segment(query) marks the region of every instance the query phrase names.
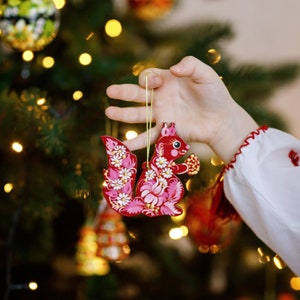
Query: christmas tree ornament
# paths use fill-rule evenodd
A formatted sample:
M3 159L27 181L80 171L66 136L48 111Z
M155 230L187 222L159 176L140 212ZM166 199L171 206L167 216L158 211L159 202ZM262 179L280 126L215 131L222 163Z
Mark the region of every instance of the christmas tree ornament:
M97 236L91 222L87 222L80 230L80 237L77 244L76 261L77 274L85 276L99 275L99 276L108 274L110 270L109 263L105 259L100 257L96 255L97 247L97 241L96 243Z
M174 0L128 0L128 2L129 6L135 15L140 19L146 21L150 21L155 20L164 16L171 10L174 4Z
M242 223L241 218L226 198L223 189L223 177L220 173L214 185L205 192L196 192L187 198L188 206L186 214L185 225L188 227L190 236L198 247L201 253L218 253L228 248L233 242L238 233Z
M136 184L137 164L137 157L120 141L115 138L108 136L101 137L105 147L108 158L108 168L103 171L105 183L103 186L103 194L109 205L120 214L127 216L134 216L142 214L152 217L165 215L176 216L182 214L182 209L177 203L183 198L184 192L184 187L181 181L176 175L181 174L196 175L200 168L200 163L197 157L193 154L189 155L183 163L178 164L174 161L186 155L190 147L184 140L177 135L174 122L168 124L164 122L159 136L156 142L153 155L150 160L150 150L153 97L153 88L149 94L148 87L148 77L146 76L145 98L146 118L146 161L142 165L142 172Z
M109 261L121 261L128 257L130 250L128 238L125 225L122 220L122 216L107 205L106 201L101 202L105 204L104 208L99 210L96 222L95 230L97 237L97 249L96 254L101 257Z
M137 158L123 143L116 139L108 136L102 136L108 157L108 169L104 170L105 183L103 187L103 193L110 206L118 212L126 216L134 216L140 214L144 214L151 217L165 215L175 216L182 214L182 209L177 203L183 198L184 192L184 186L176 174L181 174L188 173L190 176L198 173L200 165L198 158L192 153L182 164L176 164L175 160L181 157L187 153L189 147L176 133L175 124L171 122L170 126L164 123L154 149L154 153L150 161L145 162L142 166L142 172L136 186L135 195L133 196L137 171Z
M1 2L0 17L0 23L1 37L4 44L17 51L24 51L26 50L37 51L41 50L55 38L59 27L59 12L56 8L52 0L4 0Z

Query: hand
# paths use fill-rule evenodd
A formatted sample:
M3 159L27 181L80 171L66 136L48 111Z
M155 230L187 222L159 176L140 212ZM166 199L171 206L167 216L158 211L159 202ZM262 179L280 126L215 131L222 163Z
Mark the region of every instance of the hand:
M139 103L145 103L146 93L145 87L147 75L149 89L154 89L153 112L153 120L156 124L152 129L152 144L157 139L163 122L175 122L177 132L185 141L207 143L225 162L229 162L244 139L252 131L257 129L257 125L253 120L232 98L222 81L212 68L193 57L185 57L177 64L166 70L154 68L145 70L139 77L139 85L130 84L112 85L107 88L107 95L112 98L127 101L133 101ZM146 119L145 106L129 107L122 108L110 106L106 110L106 115L111 119L129 123L145 123ZM144 132L134 139L125 142L132 151L146 146L146 133Z

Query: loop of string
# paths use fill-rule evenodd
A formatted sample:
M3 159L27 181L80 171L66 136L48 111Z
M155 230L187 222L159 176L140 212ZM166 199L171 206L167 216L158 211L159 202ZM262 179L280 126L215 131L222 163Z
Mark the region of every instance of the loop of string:
M149 99L149 95L148 78L148 74L146 74L145 81L145 93L146 91L145 99L146 105L145 103L146 113L146 159L146 165L148 169L149 167L150 153L151 141L151 137L152 117L152 111L153 101L154 91L155 90L151 89L150 94L150 102Z

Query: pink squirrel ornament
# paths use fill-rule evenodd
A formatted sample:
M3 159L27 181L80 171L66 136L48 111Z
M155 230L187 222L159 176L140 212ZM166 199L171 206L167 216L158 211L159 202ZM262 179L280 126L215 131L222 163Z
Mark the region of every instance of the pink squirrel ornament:
M174 123L169 124L163 123L162 129L154 148L154 152L150 160L143 163L141 174L136 184L137 164L137 158L121 141L109 136L102 136L101 138L104 144L108 158L108 168L103 171L105 182L103 188L103 194L111 208L125 216L135 216L141 214L151 217L166 215L175 216L182 214L182 209L178 204L184 195L184 187L181 181L175 174L184 174L193 175L197 174L200 168L200 163L197 157L193 154L189 155L183 163L178 164L174 161L186 154L190 147L184 140L177 135Z

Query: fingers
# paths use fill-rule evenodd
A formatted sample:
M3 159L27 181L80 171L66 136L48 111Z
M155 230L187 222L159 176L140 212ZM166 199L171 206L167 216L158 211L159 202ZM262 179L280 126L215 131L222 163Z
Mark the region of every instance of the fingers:
M218 76L213 69L196 58L192 56L188 56L183 58L180 62L170 67L170 70L173 75L180 77L189 77L196 83L202 83L209 82L217 78Z
M133 84L113 84L106 89L106 93L108 97L115 99L128 101L139 102L145 102L145 89L137 85Z
M146 121L146 109L144 106L138 107L124 107L122 108L114 106L109 106L105 111L106 116L111 119L117 121L129 123L145 123Z

